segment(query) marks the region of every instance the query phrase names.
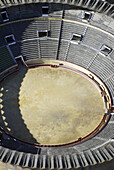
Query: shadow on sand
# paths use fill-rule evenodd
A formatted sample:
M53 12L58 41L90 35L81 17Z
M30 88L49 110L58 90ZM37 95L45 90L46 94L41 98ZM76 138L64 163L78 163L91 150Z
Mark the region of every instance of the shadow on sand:
M3 129L11 135L24 141L32 143L37 143L36 139L30 133L29 128L28 130L26 126L24 123L24 119L23 121L22 116L20 112L19 107L18 100L20 87L24 77L27 72L27 68L26 68L20 64L19 65L19 71L11 75L3 81L0 84L0 126L4 128Z

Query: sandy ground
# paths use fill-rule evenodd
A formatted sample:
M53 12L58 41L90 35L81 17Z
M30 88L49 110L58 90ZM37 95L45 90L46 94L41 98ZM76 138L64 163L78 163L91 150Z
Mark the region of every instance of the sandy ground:
M65 69L60 68L42 67L30 69L26 73L20 88L19 97L19 106L21 114L25 124L31 133L38 143L45 144L61 144L71 142L76 140L80 137L84 137L89 133L96 128L96 127L100 122L103 117L104 111L104 107L102 99L96 87L86 79L80 75Z

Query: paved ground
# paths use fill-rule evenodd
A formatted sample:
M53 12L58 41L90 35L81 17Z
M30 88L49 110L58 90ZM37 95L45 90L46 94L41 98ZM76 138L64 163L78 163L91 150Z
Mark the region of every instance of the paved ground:
M60 68L42 67L37 68L29 69L24 78L20 88L19 97L19 106L23 120L30 132L37 141L38 142L44 144L61 144L71 142L79 138L79 137L83 137L92 131L100 122L102 118L104 113L103 102L98 91L88 80L76 73Z

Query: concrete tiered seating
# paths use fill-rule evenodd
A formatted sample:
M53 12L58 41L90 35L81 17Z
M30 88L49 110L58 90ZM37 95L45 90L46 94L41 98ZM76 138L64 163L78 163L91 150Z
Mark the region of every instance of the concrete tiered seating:
M97 52L92 49L89 48L85 46L83 46L79 44L75 44L71 43L70 47L68 52L67 61L74 62L72 63L78 64L86 68L87 68L87 67L93 58L96 56Z
M58 5L60 4L53 5L55 4L49 4L49 17L57 18L56 17L58 18L62 18L63 14L63 8L62 4Z
M48 20L34 20L36 21L32 21L28 26L28 28L27 26L23 33L23 37L22 35L23 38L21 39L29 39L38 38L38 31L43 30L48 30L48 25L49 27Z
M50 23L50 37L53 38L59 38L61 29L61 21L53 20L51 20Z
M77 9L76 11L76 7L74 8L67 6L69 7L64 8L64 18L67 19L81 22L86 23L88 23L92 25L96 26L105 30L109 32L113 33L113 25L114 23L113 18L110 17L106 15L102 14L98 15L100 14L97 12L90 11L82 9ZM83 19L83 13L85 12L90 13L92 16L90 20L88 21ZM108 24L108 28L107 26Z
M49 4L49 17L57 18L56 17L58 18L62 18L63 14L63 8L62 4L58 5L60 4L53 5L55 4Z
M35 4L31 3L33 4L27 4L19 6L20 14L21 18L26 18L41 17L42 15L42 7L41 9L42 5L43 4Z
M4 37L9 35L13 34L13 32L11 28L11 25L6 26L8 25L3 26L5 27L0 27L0 47L4 45L8 45L7 44L5 41Z
M110 55L111 56L109 56L113 63L114 63L114 50L113 50Z
M100 54L98 54L91 65L90 64L89 70L94 73L103 80L103 81L109 77L113 74L114 74L114 69L113 71L114 65L114 63L110 62L112 61L110 60L109 59L105 57Z
M86 27L86 26L75 23L63 21L62 30L61 39L70 40L72 36L72 33L80 34L83 35L85 31Z
M15 60L13 59L7 48L8 47L3 47L1 48L0 49L0 72L4 71L5 69L11 66L16 64Z
M21 48L20 52L26 61L27 60L35 59L39 58L38 45L38 41L37 40L34 40L30 41L26 41L21 43L21 47L19 48Z
M91 25L93 25L103 29L107 31L108 32L112 33L113 34L114 21L113 18L110 17L106 15L102 14L99 15L99 13L95 12L93 16L91 21Z
M68 6L64 8L64 18L70 20L78 21L82 21L82 12L83 10L75 8L77 7Z
M58 51L59 49L58 53L60 61L61 60L65 60L66 58L66 54L67 56L66 51L67 51L69 42L67 41L65 41L61 40L60 43Z
M99 50L103 44L105 44L111 48L113 48L114 46L113 36L108 35L106 32L101 31L97 29L92 28L88 28L85 34L83 41L84 44L88 45L88 46L93 48Z
M10 46L10 49L13 54L14 57L16 57L22 54L21 49L21 43L19 42L17 43L12 46Z
M36 31L31 32L31 29L29 33L29 30L26 34L26 30L27 28L31 23L31 21L25 21L23 22L18 22L11 24L11 26L13 30L14 36L15 34L16 41L22 41L22 40L31 38L33 36L34 39L34 32Z
M56 40L48 39L46 40L40 40L40 48L41 58L51 58L56 59L58 45L58 41Z
M2 154L0 156L0 160L1 160L8 163L11 163L16 166L14 167L21 166L24 168L27 167L31 168L35 168L37 167L41 169L49 168L50 169L65 169L74 168L78 168L81 166L85 167L91 165L95 165L107 161L111 160L113 153L113 144L109 143L111 144L105 144L105 146L97 149L87 151L84 153L76 154L76 150L77 149L72 149L73 152L75 150L75 153L71 155L68 154L69 150L64 148L64 152L66 152L66 154L64 155L58 155L58 153L55 157L50 151L50 155L41 155L25 153L21 152L17 152L1 147L0 150ZM10 159L7 158L10 156ZM47 149L46 149L44 150L49 150Z
M105 81L105 83L112 97L112 103L114 106L114 73L110 78Z
M95 0L97 1L90 1L92 0L84 1L83 0L75 1L71 2L73 1L66 2L68 1L64 0L66 1L62 1L58 0L56 3L70 4L83 7L86 8L88 8L94 10L98 10L100 12L104 12L113 16L113 12L112 14L113 9L113 5L110 4L105 1ZM34 3L33 2L33 1L30 0L26 1L25 0L17 1L13 0L15 1L11 1L7 0L3 1L1 0L0 3L0 5L1 7L10 6L14 4L15 5L30 3ZM54 3L56 1L52 0L53 1L47 0L49 1L44 0L40 2L47 2L51 3L49 2L53 3L52 2ZM35 4L36 2L37 4L37 1L34 1Z

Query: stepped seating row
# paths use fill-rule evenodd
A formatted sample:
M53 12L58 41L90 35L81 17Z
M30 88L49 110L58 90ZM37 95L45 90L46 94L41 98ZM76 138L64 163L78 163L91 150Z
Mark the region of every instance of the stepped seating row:
M7 44L5 40L5 36L7 36L11 34L12 34L12 30L11 25L6 26L8 25L3 26L5 27L0 27L0 47L5 46L3 45L7 45Z
M97 52L85 46L83 46L79 44L78 45L71 43L71 45L70 45L67 57L67 61L72 62L76 64L80 65L86 68L87 68L87 67L93 58L96 56Z
M102 14L99 15L99 13L95 12L91 21L90 24L97 27L102 28L102 29L107 31L108 32L112 33L113 35L114 30L113 32L114 24L114 19L106 15Z
M61 0L57 0L56 3L63 4L69 4L79 6L90 9L95 10L100 12L104 12L109 15L112 15L113 17L113 5L110 4L106 1L95 0L93 1L89 0L85 1L81 0L75 1L71 1L63 0L65 1ZM0 0L0 7L3 7L1 8L14 5L17 5L29 3L36 3L40 0L36 1L30 0L25 1L27 0L18 0L20 1L15 0L11 1L7 0ZM47 3L47 2L50 3L55 3L55 1L53 0L49 1L51 0L47 1L43 0L44 1L40 1L40 2Z
M9 163L17 166L21 166L24 168L28 167L31 168L35 168L37 167L41 169L46 169L44 168L53 169L65 169L76 168L80 168L81 166L86 167L90 165L94 165L98 163L104 163L102 162L111 160L114 155L113 143L108 143L108 144L101 148L100 149L90 150L83 153L76 154L70 155L69 154L63 155L45 155L29 154L21 152L19 152L3 148L4 147L0 147L0 160L8 164L10 164Z
M9 7L11 8L6 8L6 10L1 10L1 12L4 11L6 11L9 19L9 21L13 21L18 20L22 18L25 19L25 18L36 17L40 17L42 14L41 8L42 9L40 4L30 4L32 5L27 4L25 5L15 6ZM3 23L3 19L1 15L0 16L0 23Z
M50 37L55 38L59 38L61 29L61 23L62 21L55 20L51 20L50 23Z
M35 20L37 21L34 21L29 24L28 25L24 31L23 32L22 38L23 40L26 39L36 38L40 36L38 36L38 31L43 30L49 30L50 29L49 26L50 26L48 20L42 21L44 20L39 21Z
M109 56L112 62L114 63L114 50L113 50L110 55L111 56Z
M111 49L113 49L114 45L113 39L113 35L111 34L109 34L101 30L84 25L80 23L75 23L63 21L64 22L53 20L36 20L32 21L30 20L28 21L19 22L2 26L0 28L1 35L0 36L0 46L7 45L7 44L4 38L9 35L13 34L15 38L16 39L14 40L18 42L23 40L30 39L39 38L39 31L46 30L48 31L48 36L52 38L56 38L66 40L70 40L72 39L72 35L73 33L84 36L83 37L82 40L79 42L89 47L93 48L98 51L99 51L103 44L105 44ZM60 30L61 32L61 37L60 34Z
M100 27L102 26L103 29L113 33L113 18L107 16L102 14L99 17L99 13L91 11L90 11L83 9L78 8L74 6L65 5L59 4L48 4L49 9L48 13L49 12L48 16L50 17L59 18L63 18L71 20L74 20L82 22L86 22L93 25ZM24 19L38 17L42 17L42 8L43 4L41 3L36 4L32 3L33 4L28 4L17 6L13 6L9 8L3 9L1 9L1 12L5 11L7 12L8 20L8 21L12 21L22 19L22 18ZM0 14L0 23L2 23L4 22L2 17ZM84 15L88 15L85 18L84 20ZM112 10L113 12L113 7ZM14 14L15 12L15 16ZM108 28L107 26L108 24Z
M114 54L113 48L114 44L112 35L98 29L91 28L91 27L75 23L63 21L59 21L53 20L40 20L28 21L29 20L21 22L5 25L1 27L0 28L1 33L0 38L0 45L5 45L7 44L4 38L6 36L10 34L14 33L15 40L17 43L17 45L13 45L8 47L13 51L15 58L17 54L18 55L23 55L26 60L40 58L54 58L58 57L58 59L67 60L75 63L90 69L93 72L103 80L107 79L113 72L111 68L113 68L113 57L114 59L113 52ZM39 36L38 30L50 30L49 35L49 37L45 38L48 40L38 40ZM101 48L103 44L106 44L112 51L106 57L99 53ZM75 41L70 41L73 33L75 33L79 35L83 35L83 37L81 41L75 43ZM60 32L60 27L61 29L61 35ZM96 57L97 52L98 56ZM57 57L57 53L58 51L58 55ZM32 49L34 48L35 50Z
M67 41L60 40L59 48L58 51L59 49L58 54L60 60L65 60L66 58L66 54L69 44L69 42Z
M105 44L111 48L113 48L114 46L114 40L113 42L114 37L107 34L105 33L107 32L100 31L96 29L88 27L84 37L83 40L83 44L89 45L88 46L93 48L99 50L99 47L100 49L102 45Z
M79 23L75 23L63 21L62 28L61 39L70 40L72 36L72 33L80 34L83 35L85 31L87 26L78 24Z
M7 15L9 19L9 21L13 21L18 20L23 18L24 19L38 17L42 17L42 8L43 4L41 3L36 4L32 3L34 4L28 4L17 6L13 6L9 8L4 9L6 10L1 10L0 12L5 11L7 12ZM58 18L62 18L63 12L63 6L60 4L56 4L56 7L55 4L48 4L49 9L49 13L48 16L51 17ZM1 14L0 16L0 23L3 23L4 22Z
M114 74L114 69L113 71L114 66L114 63L109 60L109 59L105 57L100 54L98 54L92 64L90 65L89 70L93 72L94 73L104 81L106 79L113 74Z
M40 50L41 58L47 58L56 59L58 45L58 41L56 40L46 39L48 40L40 40Z
M69 41L62 41L62 39L60 43L59 54L59 59L64 60L68 60L66 61L72 62L76 64L78 64L88 69L94 73L104 81L106 79L111 75L113 74L113 69L114 65L113 60L110 59L110 57L106 57L102 54L92 48L89 48L89 46L84 46L84 44L77 44L70 42L70 46L68 42ZM68 51L67 53L65 52Z
M10 50L11 50L14 57L14 58L21 55L22 54L21 51L21 43L17 43L15 44L10 46Z
M26 41L22 43L20 48L21 54L24 58L25 60L30 59L28 60L33 59L35 58L35 59L39 58L38 48L38 44L37 40L32 40L34 41Z
M17 42L20 41L27 39L30 39L39 38L39 34L38 31L43 30L48 30L49 37L55 38L59 38L61 23L61 21L51 20L52 21L44 20L34 20L30 21L32 20L29 21L19 22L7 25L0 27L0 33L1 31L0 38L0 46L6 45L6 43L4 38L5 36L13 34Z
M49 4L49 17L58 18L62 18L63 17L64 5L60 4L55 4L57 5L53 4Z
M105 57L101 54L99 53L95 50L86 46L80 44L76 44L71 42L70 43L69 48L68 46L69 42L61 40L59 48L59 59L62 60L66 60L73 63L78 64L86 68L87 68L98 76L103 80L107 79L108 77L109 76L113 74L113 67L114 65L112 61L109 57ZM15 57L19 55L24 55L22 56L26 59L25 60L41 58L54 58L56 59L57 50L58 46L58 40L52 39L53 38L49 39L45 38L40 40L37 39L37 40L24 41L11 46L10 48ZM68 49L68 54L67 52Z
M54 39L49 39L45 38L43 39L39 39L41 40L37 39L36 40L34 39L29 41L29 40L21 42L19 42L15 44L12 46L10 46L10 48L15 58L16 57L22 55L24 57L25 61L34 59L43 58L47 58L56 59L57 54L58 42L58 41Z
M59 38L59 34L60 30L61 21L51 20L52 21L44 20L37 20L33 21L26 21L19 24L17 23L18 24L13 24L12 26L14 31L13 31L17 40L18 41L28 39L38 38L39 37L38 32L38 31L43 30L48 30L49 32L49 36L53 38ZM18 28L17 27L21 29L19 30L15 29Z
M99 77L105 82L106 80L106 84L112 95L113 93L113 80L112 78L107 81L108 78L113 75L113 70L114 64L107 56L107 58L103 56L103 55L92 49L87 47L80 44L75 44L70 42L69 47L68 49L68 41L61 41L60 47L59 50L59 59L62 60L66 60L82 66L88 69ZM18 43L10 47L11 50L15 57L19 55L21 55L24 57L25 61L40 58L47 58L56 59L58 45L58 41L53 39L45 39L43 40L38 40L26 41ZM65 52L68 50L68 53ZM20 53L19 51L20 48Z
M99 53L95 59L95 57L98 52L95 50L86 46L83 45L85 44L77 44L70 42L70 46L68 41L63 41L61 40L59 48L59 59L68 61L73 62L87 68L89 67L89 70L96 74L98 76L103 80L107 79L112 73L113 75L113 68L114 64L112 60L108 57L106 57ZM58 47L58 40L50 39L45 38L47 39L37 40L32 39L34 40L20 42L14 45L10 46L10 48L15 57L19 55L23 55L26 60L40 58L38 57L45 58L56 58ZM40 41L40 45L39 43Z
M96 26L105 30L109 32L113 33L113 29L114 23L113 18L110 17L106 15L102 14L99 15L99 13L91 10L92 11L90 11L86 9L79 9L73 8L70 6L68 6L66 10L64 7L64 19L72 20L82 22L87 24L87 23L91 25Z
M16 64L16 63L15 59L13 59L7 48L8 47L3 47L1 48L0 49L0 72L1 72L10 67Z
M61 39L70 40L72 36L73 33L80 34L78 35L83 35L82 42L79 43L85 44L89 47L91 47L97 50L98 50L103 46L101 45L105 44L111 48L113 48L114 46L113 35L107 33L98 29L94 28L94 27L92 28L86 25L82 25L77 23L73 23L64 21L62 25L62 30Z
M105 85L106 85L111 95L112 99L112 103L114 106L114 73L110 78L105 81Z

